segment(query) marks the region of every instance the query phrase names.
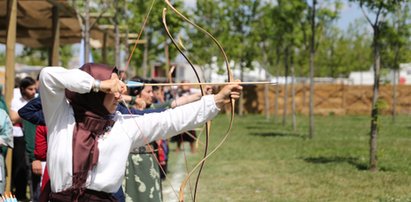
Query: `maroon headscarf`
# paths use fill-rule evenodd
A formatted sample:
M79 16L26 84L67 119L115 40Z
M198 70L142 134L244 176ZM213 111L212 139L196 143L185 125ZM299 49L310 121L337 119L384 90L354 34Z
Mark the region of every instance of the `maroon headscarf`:
M84 193L88 172L96 166L99 157L98 144L98 137L104 133L106 129L114 124L110 117L110 114L103 104L106 93L100 92L97 93L93 92L82 94L66 90L65 94L73 108L76 124L73 133L73 175L72 184L73 200L77 201L78 197ZM102 81L110 79L113 72L117 74L117 68L101 64L86 63L80 69L90 74L94 78Z

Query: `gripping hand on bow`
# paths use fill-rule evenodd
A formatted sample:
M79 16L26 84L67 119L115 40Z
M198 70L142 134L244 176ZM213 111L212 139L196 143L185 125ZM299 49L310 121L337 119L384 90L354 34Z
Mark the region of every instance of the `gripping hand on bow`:
M120 80L117 74L113 73L110 79L102 81L101 82L99 90L105 93L118 94L122 94L126 93L127 89L126 85Z
M221 108L226 104L230 102L230 99L239 99L243 88L238 82L240 82L240 80L237 80L233 82L232 83L225 86L215 95L214 96L215 102L217 106L217 107Z

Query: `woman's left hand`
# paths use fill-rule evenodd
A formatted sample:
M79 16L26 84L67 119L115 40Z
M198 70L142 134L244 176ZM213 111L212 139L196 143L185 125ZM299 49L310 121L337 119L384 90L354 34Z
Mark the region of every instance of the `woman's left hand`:
M224 104L225 104L230 102L230 99L239 99L242 91L243 87L239 84L240 80L237 80L233 82L228 84L221 89L214 97L216 105L220 108L224 106Z

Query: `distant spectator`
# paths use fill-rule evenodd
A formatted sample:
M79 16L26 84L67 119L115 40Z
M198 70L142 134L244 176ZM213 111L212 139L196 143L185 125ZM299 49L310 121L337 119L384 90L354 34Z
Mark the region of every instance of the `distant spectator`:
M13 130L12 123L7 113L2 109L0 109L0 147L7 149L7 147L13 147ZM0 156L0 194L3 196L6 183L5 157L6 159L5 153L1 153Z
M20 90L16 91L11 103L10 113L10 117L13 124L14 147L13 151L12 160L12 191L16 196L17 200L28 200L26 195L28 180L28 160L26 157L26 140L24 136L24 133L30 134L27 136L32 136L34 141L35 126L27 122L23 124L23 122L17 112L21 108L31 100L35 97L36 91L36 83L34 79L30 77L25 77L20 81L19 85L19 89ZM23 134L23 126L25 129Z

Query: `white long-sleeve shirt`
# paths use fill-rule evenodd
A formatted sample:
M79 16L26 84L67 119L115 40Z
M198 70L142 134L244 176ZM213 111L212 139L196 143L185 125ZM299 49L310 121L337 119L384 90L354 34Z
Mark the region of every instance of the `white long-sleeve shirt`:
M100 137L98 141L99 155L97 166L90 172L85 186L89 189L111 193L116 192L121 185L125 170L127 158L130 150L143 145L157 139L175 135L203 124L217 115L219 110L215 103L213 96L204 96L202 99L196 102L172 109L159 113L152 113L141 116L129 115L121 115L118 111L114 117L115 123L110 131ZM48 127L48 147L47 160L48 170L51 181L51 188L52 192L58 192L63 191L72 186L72 146L73 132L75 123L74 114L71 106L65 98L65 89L80 93L86 93L90 92L94 79L87 73L81 70L77 69L68 70L61 67L46 67L41 71L40 78L40 92L45 120Z

